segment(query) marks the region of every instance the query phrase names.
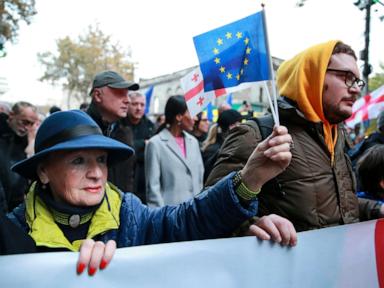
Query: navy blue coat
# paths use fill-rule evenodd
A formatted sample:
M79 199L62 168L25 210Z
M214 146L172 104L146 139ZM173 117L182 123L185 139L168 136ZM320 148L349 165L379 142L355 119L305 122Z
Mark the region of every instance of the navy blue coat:
M142 245L182 241L209 239L227 237L245 221L253 216L257 214L257 210L258 202L255 200L246 208L241 205L238 198L233 189L232 178L233 172L213 186L204 191L191 200L176 206L166 206L158 208L151 208L143 205L139 199L131 193L125 193L123 199L120 211L120 225L119 229L109 231L103 235L99 235L97 240L105 242L112 239L116 241L118 248ZM7 215L12 221L29 231L25 221L25 206L23 205L17 208L11 213Z

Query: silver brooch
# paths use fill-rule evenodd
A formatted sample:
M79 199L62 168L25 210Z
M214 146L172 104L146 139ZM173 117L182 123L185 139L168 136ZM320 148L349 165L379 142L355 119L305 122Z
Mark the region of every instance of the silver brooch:
M80 216L78 215L72 215L69 219L69 225L73 228L77 228L79 226L80 222Z

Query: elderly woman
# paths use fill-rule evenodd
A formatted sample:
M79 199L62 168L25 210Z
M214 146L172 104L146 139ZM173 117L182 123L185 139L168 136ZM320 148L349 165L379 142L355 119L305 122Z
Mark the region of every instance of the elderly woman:
M34 240L39 251L54 251L63 250L78 251L81 244L86 245L87 251L78 263L78 270L82 271L89 264L89 274L94 274L98 267L104 268L111 258L115 247L125 247L148 244L225 237L229 235L246 220L255 215L257 211L257 193L263 184L287 167L291 158L289 143L292 139L284 127L277 127L272 136L258 146L245 167L237 173L232 173L192 200L179 205L153 209L143 205L137 197L130 193L122 193L111 183L107 183L108 166L127 158L134 152L126 145L104 136L95 122L84 112L74 110L54 113L43 122L36 135L34 156L16 164L12 169L18 173L33 180L26 198L25 204L16 208L9 217L14 222L23 228ZM286 226L282 231L280 224L272 223L270 227L254 233L265 240L270 235L275 240L293 244L297 241L292 225Z

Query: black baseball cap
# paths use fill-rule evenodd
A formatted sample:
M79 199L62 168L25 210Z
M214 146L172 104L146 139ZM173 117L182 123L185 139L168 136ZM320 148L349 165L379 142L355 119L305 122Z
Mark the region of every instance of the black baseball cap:
M94 78L91 91L90 92L90 96L95 88L99 88L107 86L111 88L120 89L127 89L133 91L135 91L139 89L139 84L136 83L131 81L126 81L122 76L115 72L110 70L106 71L104 71L97 74Z

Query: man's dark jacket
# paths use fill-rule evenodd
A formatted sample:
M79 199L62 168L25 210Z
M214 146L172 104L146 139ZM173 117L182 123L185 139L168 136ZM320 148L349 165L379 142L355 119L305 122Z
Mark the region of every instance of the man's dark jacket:
M135 169L135 176L134 193L139 196L142 200L146 198L145 181L145 167L144 161L145 141L151 138L155 133L155 127L154 123L145 116L143 116L138 124L133 124L127 116L124 120L124 125L131 128L133 133L134 139L134 146L136 158ZM142 201L145 203L147 201Z
M24 231L13 223L0 211L0 255L16 254L25 253L32 253L36 251L35 244L32 238Z
M0 149L1 153L0 162L0 186L2 186L3 194L0 190L0 201L1 205L0 210L6 212L10 211L24 201L24 195L28 187L28 180L16 173L11 171L11 166L17 162L23 160L27 157L25 150L28 144L28 140L27 136L21 137L16 134L9 126L7 121L8 115L0 112Z
M101 116L95 104L92 102L87 112L100 127L104 135L133 147L133 138L131 129L122 125L120 120L113 123L107 123L103 121ZM133 155L128 159L112 166L108 170L108 181L112 182L116 186L123 191L133 191L134 177L134 161L135 156Z

